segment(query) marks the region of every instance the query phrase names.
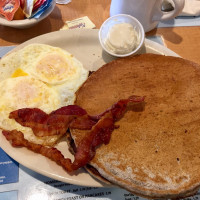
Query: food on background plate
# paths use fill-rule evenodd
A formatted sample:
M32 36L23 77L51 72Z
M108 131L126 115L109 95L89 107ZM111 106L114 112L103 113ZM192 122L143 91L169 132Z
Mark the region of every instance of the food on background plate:
M145 104L144 108L139 104L133 109L128 109L122 118L114 124L120 128L113 130L109 144L100 146L96 151L96 154L87 168L92 175L98 178L100 176L109 181L137 195L149 198L163 198L167 199L174 198L180 198L190 196L196 193L200 186L200 152L199 148L200 140L199 108L200 90L200 66L187 60L181 58L149 54L145 54L116 60L105 65L91 75L76 93L76 99L75 104L80 106L87 110L90 115L95 115L105 109L115 101L132 93L141 96L145 96ZM70 129L71 136L76 146L78 146L83 137L89 133L85 130Z
M9 113L15 110L23 108L38 108L49 114L51 112L63 106L73 104L75 97L75 92L88 77L88 72L78 60L72 55L63 49L43 44L31 44L21 49L13 52L3 57L0 62L0 91L1 95L0 108L0 129L11 130L15 129L24 133L25 139L38 144L51 145L55 144L62 135L58 135L39 137L34 135L30 127L24 127L19 124L13 119L9 119Z
M0 2L0 14L10 21L13 20L19 20L31 18L39 18L43 12L52 5L53 0L3 0L1 1Z
M20 6L20 1L18 0L14 1L16 0L12 0L8 1L0 1L0 14L2 14L6 19L10 21L11 20L12 20L14 16L16 11L17 11Z
M25 18L25 16L21 7L19 7L15 13L13 19L14 20L20 20Z

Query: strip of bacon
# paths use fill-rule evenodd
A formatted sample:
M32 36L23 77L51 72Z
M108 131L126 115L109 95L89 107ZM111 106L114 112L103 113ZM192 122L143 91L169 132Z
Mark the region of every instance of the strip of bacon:
M70 105L58 109L58 110L52 112L52 113L48 114L37 108L25 108L17 110L14 111L10 113L9 117L10 119L14 119L20 124L23 126L32 128L34 134L39 137L57 135L61 135L65 134L69 126L79 128L79 129L90 130L92 127L96 122L96 120L89 118L86 111L78 106L76 105ZM75 118L80 117L77 119Z
M114 122L122 117L126 110L127 105L131 102L135 103L144 102L144 97L132 96L127 99L121 100L119 101L110 108L101 114L94 117L97 121L92 127L89 133L83 138L79 144L76 149L74 163L69 158L65 158L60 151L55 148L50 148L37 144L32 143L24 139L24 135L20 132L15 130L11 131L4 131L2 132L8 141L15 147L25 147L33 151L49 158L57 163L57 164L62 166L66 171L71 172L80 168L84 166L92 160L95 155L97 147L103 144L108 144L110 140L113 131L115 127ZM45 116L47 116L39 110L38 109L34 110L25 110L21 112L35 112L32 117L31 115L29 119L27 115L23 118L18 119L18 121L24 122L24 120L36 119L37 122L42 122L46 121ZM62 110L52 112L54 115L57 112L59 116L65 116L64 112ZM21 109L19 113L15 111L11 114L17 114L17 116L24 116L20 114ZM85 114L83 113L79 120L84 119ZM36 113L40 113L40 111L42 115L38 117ZM89 119L93 117L88 116Z
M49 115L42 111L42 110L35 108L23 108L25 109L21 109L11 112L9 116L10 119L14 119L20 124L23 126L32 128L33 132L35 135L40 137L44 136L61 135L65 134L69 124L74 118L73 116L69 115Z
M109 113L107 113L98 121L96 125L94 125L89 134L86 135L82 140L76 149L75 155L75 159L71 166L73 170L76 170L84 166L92 160L95 155L97 147L102 144L108 144L110 140L111 135L115 127L114 124L114 120L112 115L110 111Z
M2 131L3 134L10 143L15 147L25 147L30 150L36 153L39 153L48 158L54 161L59 165L63 167L65 170L69 172L72 171L71 166L71 160L67 158L64 158L64 157L60 151L53 147L51 148L37 144L32 143L25 139L23 133L19 131L15 130L9 131L4 131L6 130Z

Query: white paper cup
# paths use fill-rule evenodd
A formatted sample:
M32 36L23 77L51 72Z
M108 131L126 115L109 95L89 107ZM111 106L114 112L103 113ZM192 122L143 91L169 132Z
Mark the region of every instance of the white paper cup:
M142 46L144 42L145 35L143 27L139 21L135 18L129 15L123 14L118 14L120 15L116 15L109 18L103 23L99 31L99 40L102 47L107 53L113 56L118 57L124 57L136 54L140 49ZM129 52L124 54L118 54L113 52L107 47L106 42L108 35L109 32L111 28L112 27L116 24L120 24L121 23L128 23L132 25L136 32L138 36L137 40L137 44L136 48L135 48Z

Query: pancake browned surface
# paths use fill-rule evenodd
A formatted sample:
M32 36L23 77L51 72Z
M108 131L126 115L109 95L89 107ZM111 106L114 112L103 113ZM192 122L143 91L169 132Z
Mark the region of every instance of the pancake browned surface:
M121 126L112 133L111 140L108 145L103 145L97 149L96 155L90 164L100 172L100 174L111 182L120 186L136 194L152 198L172 198L183 197L191 195L198 190L200 183L200 96L200 66L196 64L181 58L164 56L151 54L146 54L128 58L119 59L105 65L97 71L93 73L77 92L77 96L76 103L86 109L91 116L102 112L120 99L127 98L132 95L136 95L145 96L145 105L144 110L127 110L123 118L115 124ZM86 133L75 130L71 130L72 136L77 145Z

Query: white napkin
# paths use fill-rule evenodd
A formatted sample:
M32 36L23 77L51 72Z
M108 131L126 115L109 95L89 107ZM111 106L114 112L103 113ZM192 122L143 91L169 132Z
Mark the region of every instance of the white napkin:
M200 16L200 0L185 0L185 5L182 11L179 16Z

